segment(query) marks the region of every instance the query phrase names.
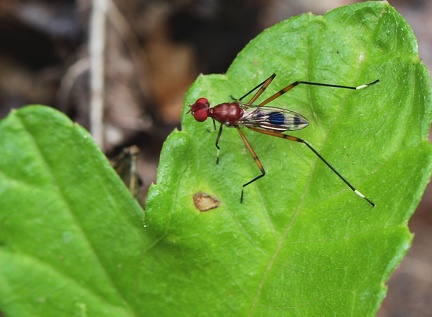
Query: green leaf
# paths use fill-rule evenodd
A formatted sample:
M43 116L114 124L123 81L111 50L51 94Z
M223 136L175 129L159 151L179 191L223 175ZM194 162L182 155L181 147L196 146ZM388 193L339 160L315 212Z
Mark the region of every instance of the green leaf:
M157 235L164 236L160 243L169 247L179 266L187 266L187 279L197 287L185 291L196 300L203 303L196 316L210 310L214 315L317 316L363 316L374 315L385 293L384 283L409 248L411 237L406 224L418 203L431 174L431 147L427 140L431 115L431 91L429 75L418 57L415 38L410 27L387 2L367 2L331 11L323 17L305 14L280 23L262 33L241 52L225 75L200 76L186 95L182 131L175 131L165 143L160 161L157 184L150 188L146 222ZM259 100L263 100L296 80L356 86L380 79L380 83L358 91L300 85L269 104L299 112L310 120L309 128L291 133L308 141L345 177L359 190L376 203L375 209L355 194L304 145L243 130L267 171L266 176L246 187L244 204L239 203L242 185L260 173L235 129L225 128L221 136L219 164L215 164L216 154L215 141L217 134L210 119L200 124L186 111L200 97L208 98L212 106L239 98L273 73L278 75ZM194 193L205 193L220 201L220 207L201 213L193 206ZM191 301L180 299L176 304L180 311L187 311ZM172 285L182 285L185 277L182 273Z
M157 183L149 192L144 226L142 210L122 183L87 132L56 111L45 107L31 106L12 112L0 125L0 309L7 316L290 316L373 316L385 294L384 284L409 247L411 236L406 225L418 202L431 173L431 147L426 138L431 118L431 88L429 75L417 55L415 39L409 26L386 2L367 2L331 11L323 17L306 14L281 23L262 33L243 50L225 75L200 76L186 96L185 106L191 104L199 97L207 97L213 105L241 96L274 72L278 75L265 93L267 97L297 79L348 85L359 85L379 78L381 83L359 91L299 86L270 104L300 112L310 120L310 127L292 134L307 140L348 180L377 204L374 209L355 194L303 145L248 131L244 131L268 172L266 176L246 188L244 204L239 203L241 185L260 173L234 129L225 128L220 143L220 163L216 165L215 131L211 122L197 123L190 114L184 114L182 131L174 131L166 141L161 157ZM193 198L202 197L199 202L214 208L199 212Z
M0 192L0 297L1 309L8 316L131 316L136 309L129 304L136 295L130 291L136 283L136 277L130 273L136 270L138 256L142 256L145 233L142 228L142 210L129 193L86 131L73 123L62 114L46 107L32 106L12 112L0 125L1 145L0 175L1 179Z

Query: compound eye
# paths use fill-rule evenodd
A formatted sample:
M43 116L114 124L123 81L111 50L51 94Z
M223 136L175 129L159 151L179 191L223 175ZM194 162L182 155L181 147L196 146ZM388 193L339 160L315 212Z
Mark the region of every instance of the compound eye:
M200 98L196 100L195 104L198 104L209 107L209 103L207 99L205 98Z
M210 108L208 100L205 98L199 98L191 107L191 111L194 117L198 122L202 122L206 120L208 118L209 114L209 108Z
M205 121L208 117L208 109L198 109L197 111L193 112L193 115L196 121L201 122Z

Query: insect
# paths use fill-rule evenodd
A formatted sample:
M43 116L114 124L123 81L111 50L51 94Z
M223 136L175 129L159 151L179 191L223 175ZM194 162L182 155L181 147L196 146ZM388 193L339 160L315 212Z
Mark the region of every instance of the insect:
M123 151L111 161L111 164L115 170L129 190L141 205L144 206L144 201L141 194L141 190L143 185L143 182L138 172L138 162L139 148L134 145L123 149Z
M219 143L222 132L223 126L232 127L236 128L246 147L253 158L261 173L249 181L243 184L239 203L243 203L244 188L266 175L266 171L254 150L241 129L242 125L256 132L304 144L346 184L352 191L365 200L374 208L375 204L354 187L306 141L297 137L285 134L282 132L297 130L305 128L308 124L308 120L299 113L289 110L276 107L264 106L300 84L336 88L356 90L363 89L379 82L379 79L367 84L356 86L347 86L313 82L305 81L297 81L290 84L263 101L257 105L252 105L267 88L275 78L276 74L272 74L271 76L251 90L238 100L219 104L211 108L209 102L206 98L200 98L191 106L189 110L197 122L203 122L209 117L213 119L213 124L216 129L215 121L219 121L220 125L215 144L217 151L216 163L218 164L220 147ZM247 103L241 101L254 92L257 91Z

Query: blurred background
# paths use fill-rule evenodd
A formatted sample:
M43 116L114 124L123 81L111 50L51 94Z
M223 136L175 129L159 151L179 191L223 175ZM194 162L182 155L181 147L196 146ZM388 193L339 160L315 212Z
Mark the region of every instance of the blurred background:
M254 37L264 29L280 21L301 13L323 14L330 9L360 1L336 0L319 1L305 0L133 0L126 1L91 0L38 0L30 1L0 0L0 119L13 109L28 104L45 104L58 109L91 131L107 155L113 156L126 146L134 144L140 148L139 171L147 187L154 180L161 146L168 134L179 125L184 95L189 86L200 73L224 73L237 54ZM408 226L415 235L412 248L388 283L390 289L377 316L432 316L432 242L431 191L430 187ZM432 59L432 2L425 0L393 0L389 1L410 24L418 39L420 56L430 70ZM105 86L89 77L90 71L103 77ZM105 15L103 9L92 11L92 3L106 3ZM99 109L104 104L103 117Z

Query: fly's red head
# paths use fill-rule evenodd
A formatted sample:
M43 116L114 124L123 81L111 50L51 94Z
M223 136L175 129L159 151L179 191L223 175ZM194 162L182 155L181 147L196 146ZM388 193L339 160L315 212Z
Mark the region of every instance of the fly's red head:
M191 112L194 117L198 122L202 122L206 120L209 116L210 105L209 104L208 100L205 98L199 98L194 104L190 106L192 108L187 112Z

